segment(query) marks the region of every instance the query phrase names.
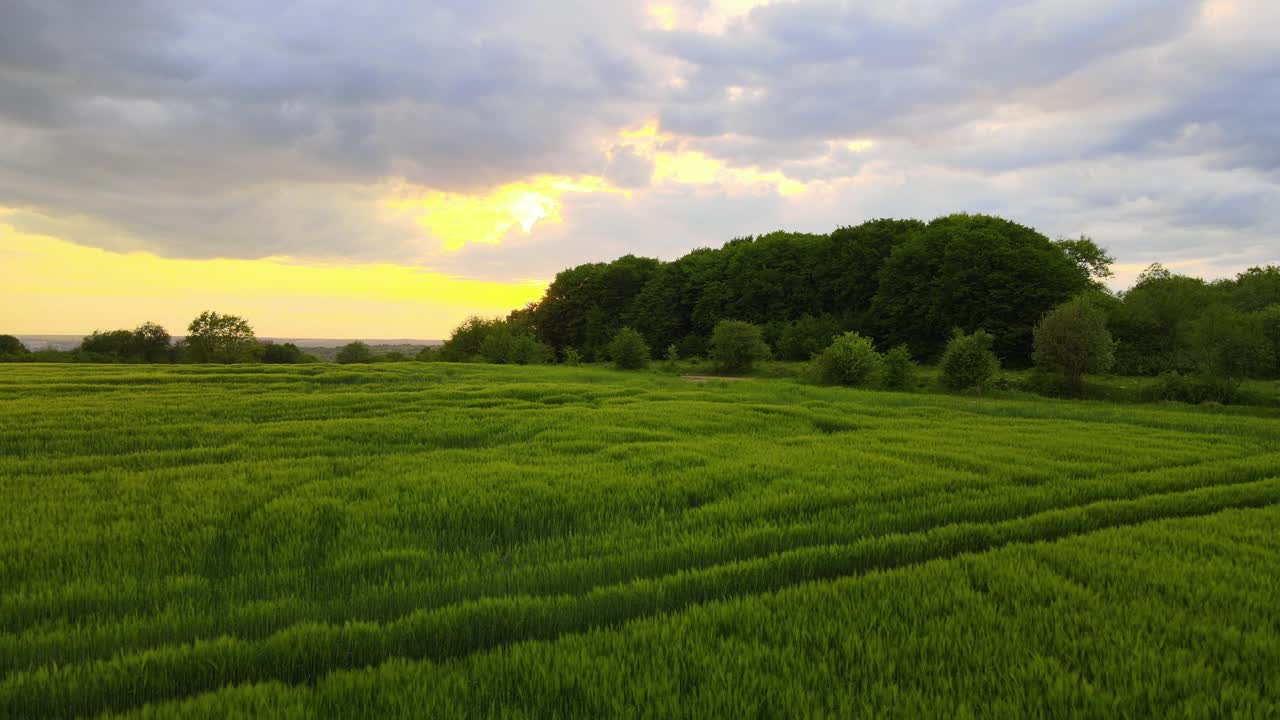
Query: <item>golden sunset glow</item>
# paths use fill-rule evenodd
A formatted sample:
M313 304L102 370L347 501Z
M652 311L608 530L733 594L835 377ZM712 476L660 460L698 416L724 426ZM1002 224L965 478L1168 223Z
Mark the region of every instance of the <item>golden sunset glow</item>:
M446 250L457 251L469 243L497 245L506 233L517 226L527 235L538 222L561 223L559 199L567 193L585 193L613 191L603 179L596 177L539 176L529 180L503 185L484 195L470 195L429 190L405 186L396 190L386 203L389 208L409 214L431 235L441 241Z
M619 131L618 137L635 152L654 161L653 182L698 185L716 184L731 189L747 189L769 187L784 195L794 195L806 191L806 185L777 171L763 171L756 168L731 166L701 151L686 149L685 142L660 130L656 119Z
M73 333L133 326L147 320L159 322L175 335L184 334L187 323L202 310L210 309L244 315L262 336L444 339L451 328L469 314L502 315L541 296L546 284L540 281L505 283L471 280L394 264L304 264L285 258L254 260L203 260L167 259L144 253L117 253L83 247L48 236L24 234L0 222L0 265L5 293L0 309L0 324L7 332L38 333L53 329Z

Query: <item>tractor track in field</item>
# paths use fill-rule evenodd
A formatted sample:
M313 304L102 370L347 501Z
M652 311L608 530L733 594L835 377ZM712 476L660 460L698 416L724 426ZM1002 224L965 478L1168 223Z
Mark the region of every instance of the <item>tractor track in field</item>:
M520 642L553 640L561 636L616 627L640 619L716 601L780 591L786 588L989 552L1011 546L1059 540L1158 521L1204 516L1235 508L1264 508L1280 503L1280 476L1260 481L1146 496L1131 500L1098 502L1078 507L1051 510L993 524L956 524L908 534L880 537L853 544L800 549L647 580L598 588L585 596L519 597L490 598L465 605L415 612L388 623L348 623L338 626L310 622L272 635L257 644L227 637L204 643L163 646L141 653L16 673L0 681L0 716L29 707L65 707L69 716L135 708L144 703L177 699L232 685L273 681L297 685L311 684L332 672L374 665L396 658L438 661L452 659ZM147 678L149 669L162 677L195 668L212 671L167 684ZM59 686L87 688L69 705L58 705ZM492 632L513 625L527 631L511 634ZM1212 497L1234 489L1239 497ZM297 656L298 647L307 648L302 659Z

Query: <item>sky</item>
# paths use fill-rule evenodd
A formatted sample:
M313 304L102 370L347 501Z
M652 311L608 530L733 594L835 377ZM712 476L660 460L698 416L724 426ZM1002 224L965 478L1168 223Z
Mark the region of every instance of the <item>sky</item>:
M822 232L880 217L930 218L959 211L994 213L1034 227L1051 237L1089 235L1115 255L1118 288L1155 260L1176 271L1214 278L1280 259L1280 4L1271 0L867 0L860 2L494 0L261 2L257 0L7 0L0 4L0 333L81 333L158 321L176 335L204 308L244 315L263 337L442 338L467 314L497 315L536 299L559 269L630 253L667 259L737 237L779 230Z

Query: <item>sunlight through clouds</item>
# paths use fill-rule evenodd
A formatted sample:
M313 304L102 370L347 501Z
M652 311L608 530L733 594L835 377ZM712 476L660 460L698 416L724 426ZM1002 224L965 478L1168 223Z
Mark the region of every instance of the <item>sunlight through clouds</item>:
M560 198L567 193L620 192L598 177L586 176L578 178L551 176L540 176L528 180L503 185L486 194L471 195L418 188L407 185L398 188L386 202L387 207L410 215L432 236L440 240L446 251L457 251L469 243L494 245L499 243L508 232L517 227L528 235L539 222L558 223L563 221L560 212Z

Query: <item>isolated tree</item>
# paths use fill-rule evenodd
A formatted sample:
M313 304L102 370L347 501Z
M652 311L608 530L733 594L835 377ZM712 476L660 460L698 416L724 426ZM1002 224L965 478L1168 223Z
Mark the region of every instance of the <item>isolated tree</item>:
M915 363L907 346L901 344L896 346L884 355L883 374L883 382L885 387L893 389L904 389L910 387L915 371Z
M999 363L993 351L994 339L992 335L982 330L967 334L957 329L948 344L941 360L941 376L944 386L954 390L959 390L976 387L980 388L990 381L999 368Z
M1054 374L1061 378L1065 391L1075 394L1081 390L1083 375L1107 372L1113 366L1115 344L1109 331L1105 314L1088 300L1081 297L1064 303L1045 315L1034 330L1033 360L1037 368Z
M365 343L361 341L354 341L340 348L335 358L336 362L340 364L349 364L370 363L374 361L374 356L369 346Z
M189 326L186 341L188 356L191 361L199 363L226 363L247 362L253 360L257 344L253 330L243 318L233 315L224 315L210 311L204 311Z
M0 335L0 355L23 355L29 353L28 349L17 337L10 335Z
M833 341L815 360L816 373L819 381L824 383L854 386L863 385L869 383L882 366L883 358L875 349L871 340L855 332L848 332L836 337Z
M710 343L710 354L719 372L738 373L750 371L755 362L770 358L769 346L764 342L762 329L758 325L736 320L721 320L714 328Z
M651 355L650 349L643 337L639 332L629 327L623 327L614 336L607 348L610 357L618 369L628 370L641 369L648 366Z

